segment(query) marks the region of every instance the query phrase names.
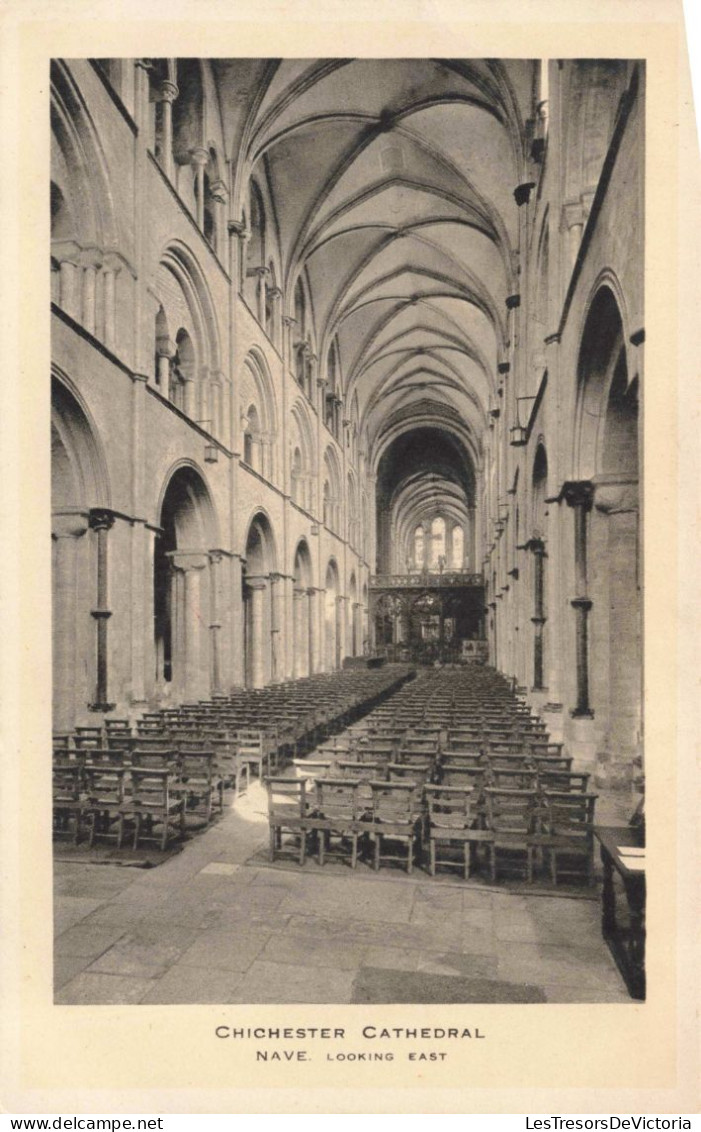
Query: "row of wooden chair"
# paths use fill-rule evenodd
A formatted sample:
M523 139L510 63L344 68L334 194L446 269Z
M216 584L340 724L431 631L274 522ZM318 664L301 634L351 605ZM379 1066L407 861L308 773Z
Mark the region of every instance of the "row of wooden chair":
M480 845L487 851L491 881L497 881L499 860L525 868L525 880L532 882L536 854L547 856L554 885L563 876L584 874L589 884L593 879L593 821L596 796L591 794L505 789L486 787L481 796L469 789L434 785L421 788L410 782L373 781L363 782L334 778L301 779L273 778L267 780L271 860L284 851L284 834L291 836L300 865L305 864L310 838L315 840L320 866L331 856L349 860L354 869L364 842L372 847L373 866L378 871L383 861L402 861L411 874L417 849L426 855L429 874L435 875L438 864L456 866L454 858L439 856L442 847L457 845L463 854L459 863L465 878L469 879Z

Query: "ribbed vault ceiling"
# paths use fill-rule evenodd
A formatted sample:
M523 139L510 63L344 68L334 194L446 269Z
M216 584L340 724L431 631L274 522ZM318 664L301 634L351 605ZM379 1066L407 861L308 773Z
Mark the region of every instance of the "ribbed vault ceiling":
M305 277L313 310L315 345L322 367L330 344L337 337L346 405L357 393L362 432L367 432L371 452L377 452L390 421L427 422L433 415L460 418L478 455L493 396L497 366L506 349L506 297L517 290L518 211L512 191L523 180L525 119L531 114L536 64L527 61L335 60L235 60L214 62L227 147L241 156L235 168L235 193L243 210L250 176L266 182L273 203L286 296L291 296L300 273Z

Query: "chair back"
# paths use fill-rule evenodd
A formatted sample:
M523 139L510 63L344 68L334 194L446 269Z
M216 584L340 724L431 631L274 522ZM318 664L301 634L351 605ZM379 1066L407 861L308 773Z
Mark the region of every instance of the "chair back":
M398 781L382 782L374 781L370 783L371 793L371 809L373 821L377 822L414 824L416 814L420 789L415 782Z
M487 807L487 828L496 834L517 835L527 836L533 832L537 800L536 791L487 787L485 791Z
M543 770L539 765L538 772L538 780L542 789L547 792L570 792L586 793L590 776L589 773L554 770L549 769Z
M335 820L356 821L359 816L359 802L358 783L345 779L321 778L316 781L316 807L318 816L327 820Z
M425 787L425 796L428 806L429 824L431 829L468 829L475 820L474 805L474 793L472 787L455 787L439 785Z
M82 785L82 767L77 763L62 763L53 765L52 771L53 803L66 803L77 802L81 799Z
M307 779L303 777L299 778L272 777L265 779L268 801L268 813L270 819L280 818L285 819L292 817L302 818L306 815L307 805Z
M132 789L130 803L136 810L167 810L170 803L170 790L173 780L172 772L167 768L132 767L130 774L131 785Z
M111 807L121 805L125 797L125 781L128 768L91 763L86 763L84 767L84 780L87 799L91 806L98 807Z
M593 834L594 814L597 795L590 794L554 791L547 790L544 795L546 810L545 820L547 832L554 836L571 836L575 834L587 835Z

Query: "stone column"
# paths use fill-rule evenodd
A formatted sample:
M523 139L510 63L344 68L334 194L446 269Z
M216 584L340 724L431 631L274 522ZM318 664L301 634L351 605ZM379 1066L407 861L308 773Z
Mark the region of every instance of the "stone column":
M156 344L157 366L156 382L160 392L166 398L170 398L170 385L171 367L172 361L175 357L177 352L177 346L169 337L158 337Z
M59 304L62 310L75 320L80 322L82 315L82 297L80 284L81 270L79 266L81 250L78 244L73 241L52 241L51 249L52 255L59 263Z
M281 596L279 583L283 581L283 575L276 573L271 573L270 578L270 677L273 684L281 681L281 668L284 661L281 645Z
M595 507L607 520L609 595L609 638L608 753L608 764L605 769L606 785L614 789L629 788L633 780L635 763L641 754L641 671L642 667L640 621L641 604L638 553L638 483L632 479L624 482L596 483L594 500Z
M91 615L96 622L97 627L96 684L95 701L88 705L91 711L106 713L114 709L115 704L108 702L108 621L112 614L107 607L108 599L108 549L107 536L114 523L114 514L105 510L92 510L89 517L90 528L97 533L97 596L96 607L91 610Z
M210 600L210 611L211 619L209 627L210 631L211 681L211 689L214 694L221 691L221 678L220 635L221 629L220 612L220 596L222 552L218 550L213 550L209 552L211 593Z
M581 199L567 202L563 205L562 216L562 230L567 233L567 241L569 260L569 270L571 275L579 251L586 217Z
M568 482L563 489L563 496L568 506L573 508L574 520L575 598L570 602L576 613L576 705L571 714L575 717L594 717L589 702L588 616L592 606L592 602L588 595L587 566L587 527L588 515L592 505L593 485L590 481Z
M97 317L97 273L102 261L102 256L98 249L90 248L83 251L80 257L80 262L82 269L82 324L87 331L94 335L96 331Z
M110 350L114 350L116 346L116 280L121 268L116 256L107 255L104 260L102 272L103 286L103 327L102 334L104 343Z
M269 291L269 298L271 302L271 317L272 323L270 336L275 346L282 352L281 347L281 314L283 291L278 287L272 287Z
M231 559L229 591L230 620L229 633L231 664L231 681L234 687L242 687L245 682L244 659L244 620L245 612L243 603L242 580L242 561L240 555L234 554Z
M209 679L203 665L202 631L205 621L201 591L202 581L209 559L205 552L176 551L168 553L174 569L175 583L173 613L173 663L176 674L178 690L185 700L202 698L209 692Z
M265 604L265 595L268 585L268 577L246 578L246 584L250 593L251 615L251 638L250 645L252 657L251 667L252 685L256 689L265 686L265 657L264 652Z
M195 174L196 219L198 227L204 233L205 189L205 168L208 163L209 157L207 150L202 147L194 147L189 150L190 162Z
M543 638L544 626L546 622L544 600L544 568L545 546L541 539L536 538L527 543L527 548L531 550L533 555L533 607L534 613L531 621L534 627L533 648L533 690L542 690L544 685L544 647Z
M219 178L210 182L210 197L215 218L215 250L218 257L224 262L225 247L224 243L225 223L224 217L225 209L228 199L228 190L224 181Z
M172 105L179 93L177 85L167 79L161 82L158 101L162 102L161 146L156 155L167 177L172 181L174 172L173 157Z
M293 592L293 661L292 674L295 679L308 675L309 637L308 628L305 624L305 604L309 601L306 590L295 588ZM304 664L306 655L307 665Z
M79 511L56 514L52 515L52 530L53 552L52 558L53 624L53 725L56 730L71 730L76 722L77 654L76 642L77 624L77 572L79 539L88 531L88 515Z

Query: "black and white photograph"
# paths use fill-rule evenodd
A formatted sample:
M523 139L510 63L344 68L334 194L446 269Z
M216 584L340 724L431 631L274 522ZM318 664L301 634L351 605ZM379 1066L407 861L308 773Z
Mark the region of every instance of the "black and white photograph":
M56 1004L628 1004L646 1000L642 549L646 63L638 58L55 58L50 62L51 478L53 725L54 991Z

